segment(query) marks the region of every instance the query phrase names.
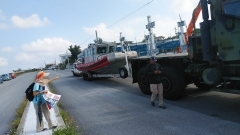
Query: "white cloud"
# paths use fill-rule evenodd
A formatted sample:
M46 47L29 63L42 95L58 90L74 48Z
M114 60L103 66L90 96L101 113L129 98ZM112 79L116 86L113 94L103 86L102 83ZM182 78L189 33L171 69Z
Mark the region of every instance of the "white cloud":
M22 62L29 63L28 65L32 64L33 63L43 63L45 60L46 62L51 61L57 60L59 59L59 55L66 52L70 45L75 45L68 41L61 38L42 38L44 39L39 39L36 41L22 45L21 48L20 53L19 53L15 55L15 59Z
M157 15L155 23L155 28L153 28L153 33L155 33L157 37L158 36L163 36L168 37L170 33L172 37L173 36L174 36L173 34L175 33L174 28L175 26L176 28L177 22L175 20L169 17L158 17Z
M33 62L36 61L34 62L38 61L38 59L35 55L34 57L34 54L23 53L19 53L15 55L15 59L18 61L23 62Z
M193 11L197 6L199 2L200 1L190 0L174 0L171 5L170 8L170 10L174 11L175 13L180 14L182 21L183 19L184 21L185 19L187 26L190 21L191 20ZM199 24L202 20L202 19L201 15L202 17L201 11L198 18L198 19L196 23L196 27L199 28ZM180 17L179 20L180 22Z
M66 50L72 43L68 41L61 38L46 38L42 39L38 39L37 41L31 42L32 43L22 45L22 47L23 51L28 52L30 52L44 54L51 52L49 53L58 53L66 51Z
M13 50L13 48L11 47L4 47L0 49L1 52L12 52Z
M100 23L100 24L96 26L91 28L87 28L85 27L83 28L85 32L86 32L91 35L95 35L95 30L99 31L98 32L99 39L100 38L101 38L105 41L109 41L110 42L114 41L118 42L119 41L120 33L120 32L124 33L125 36L128 36L133 35L133 29L129 27L120 28L116 27L112 29L108 28L107 27L104 23Z
M194 8L196 7L198 3L197 4L195 3L199 1L187 0L175 0L173 1L172 2L172 3L170 7L172 10L178 13L180 12L191 13L192 13L192 10L189 10Z
M8 66L8 62L7 59L3 58L0 57L0 67L7 66Z
M11 19L11 20L15 26L20 27L18 28L23 28L38 27L42 27L47 25L51 23L50 22L45 16L42 21L37 14L32 14L31 16L27 18L23 18L18 16L13 16Z

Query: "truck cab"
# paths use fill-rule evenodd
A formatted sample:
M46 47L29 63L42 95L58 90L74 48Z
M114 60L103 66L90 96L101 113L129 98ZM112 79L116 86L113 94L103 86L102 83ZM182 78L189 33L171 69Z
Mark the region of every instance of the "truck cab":
M76 61L73 65L72 71L73 75L73 76L80 77L82 76L82 71L79 71L77 68L77 63Z

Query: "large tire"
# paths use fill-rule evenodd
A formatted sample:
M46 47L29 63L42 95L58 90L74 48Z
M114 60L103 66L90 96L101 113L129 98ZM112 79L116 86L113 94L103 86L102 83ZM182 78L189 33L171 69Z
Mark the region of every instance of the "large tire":
M120 69L119 67L119 74L122 79L124 79L128 77L128 72L126 68L125 67L121 67Z
M138 71L138 73L137 78L139 87L141 91L145 94L150 95L151 94L149 82L148 78L146 74L146 70L145 72L146 68L144 67L142 68Z
M83 80L90 81L92 80L92 76L91 73L83 73Z
M168 99L173 100L179 99L184 93L185 91L186 85L183 73L175 67L169 66L165 66L163 67L162 76L163 90L163 94L164 98Z
M195 82L194 85L200 89L203 90L209 90L214 87L214 85L210 85L203 83L199 82Z
M85 73L82 73L82 76L83 80L86 80L86 76Z

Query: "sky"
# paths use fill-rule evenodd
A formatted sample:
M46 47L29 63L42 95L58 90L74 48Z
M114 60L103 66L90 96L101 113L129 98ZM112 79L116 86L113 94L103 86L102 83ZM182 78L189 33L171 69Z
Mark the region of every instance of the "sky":
M95 30L98 30L98 37L108 42L119 42L120 31L127 41L139 42L143 40L144 36L148 34L148 30L146 29L147 21L147 16L151 16L151 21L155 21L155 28L153 28L153 33L157 36L162 36L167 37L175 35L174 27L178 29L177 24L180 20L179 14L184 21L185 19L187 26L191 19L193 10L197 5L200 0L0 0L0 74L13 72L13 70L22 69L22 70L43 67L45 63L52 63L55 61L59 63L59 54L65 54L70 45L79 45L82 49L86 48L89 43L92 43L95 38ZM202 21L201 13L195 27L199 28L199 22Z

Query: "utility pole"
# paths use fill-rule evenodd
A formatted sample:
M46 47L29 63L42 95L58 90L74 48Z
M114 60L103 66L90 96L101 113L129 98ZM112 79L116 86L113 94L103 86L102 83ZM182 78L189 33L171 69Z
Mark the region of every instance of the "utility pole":
M153 56L156 55L156 51L157 52L155 43L153 34L152 29L153 28L155 27L155 22L151 22L151 16L147 16L148 22L147 26L146 24L146 29L148 29L149 33L149 38L150 44L147 46L150 46L150 51L149 49L150 54L147 55Z
M184 31L183 26L187 25L185 23L185 21L182 21L181 17L179 14L180 20L180 22L177 22L179 29L180 27L179 38L180 42L181 54L182 52L185 53L186 51L186 42L184 36Z
M69 67L69 59L68 52L66 51L68 62L67 66L68 64L68 69Z

